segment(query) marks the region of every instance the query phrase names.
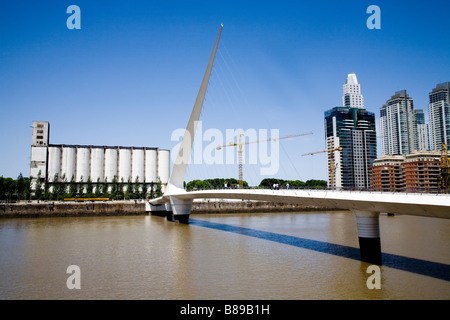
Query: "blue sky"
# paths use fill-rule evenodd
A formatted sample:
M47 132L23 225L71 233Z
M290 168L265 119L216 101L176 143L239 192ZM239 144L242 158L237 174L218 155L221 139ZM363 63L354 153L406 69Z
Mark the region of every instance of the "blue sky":
M280 129L280 136L311 131L315 134L280 142L280 170L276 176L287 179L326 179L326 159L324 154L311 157L300 157L304 153L321 150L324 146L323 113L328 109L341 105L342 87L348 73L355 72L361 85L367 109L379 116L379 109L396 91L406 89L414 101L415 108L422 108L427 112L428 94L437 83L450 81L449 1L442 1L220 1L21 1L3 0L0 4L0 112L1 116L0 175L16 178L20 172L28 177L32 120L50 121L50 144L146 146L171 149L179 142L170 140L174 129L185 128L221 23L224 27L202 115L203 129ZM237 176L237 165L212 168L193 164L188 171L187 180L220 176ZM381 8L381 30L370 30L366 27L367 7L374 4ZM73 3L81 8L81 30L68 30L66 8ZM259 184L257 169L244 166L244 178Z

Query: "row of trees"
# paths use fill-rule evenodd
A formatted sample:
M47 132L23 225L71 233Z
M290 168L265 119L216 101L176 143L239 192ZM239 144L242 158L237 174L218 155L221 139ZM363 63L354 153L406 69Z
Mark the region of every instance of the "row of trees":
M106 180L100 183L99 179L94 183L89 177L86 182L75 182L73 175L69 182L64 174L60 179L57 173L50 182L41 177L41 173L39 171L33 191L31 188L30 178L24 178L21 173L16 180L9 178L0 177L0 201L4 201L11 202L23 200L62 200L65 198L106 198L118 200L123 199L139 199L146 198L147 193L151 199L162 195L162 188L161 181L147 184L141 183L136 179L133 183L130 178L126 183L122 178L119 182L115 176L110 183Z
M288 180L273 178L267 178L262 180L256 188L273 188L274 185L276 185L280 188L286 189L289 183L289 188L321 189L327 188L327 182L323 180L316 180L312 179L305 182L298 180ZM185 189L188 191L208 189L237 188L239 185L239 180L232 178L226 179L222 179L216 178L218 179L195 180L191 181L185 185ZM245 181L243 181L244 188L248 188L248 183Z
M327 181L310 179L305 182L298 180L288 180L272 178L266 178L261 181L259 187L266 188L272 188L274 184L278 185L281 188L285 189L289 183L289 188L293 188L316 189L323 189L327 188Z
M31 189L30 178L24 177L20 173L16 180L9 178L0 177L0 201L38 200L62 200L65 198L106 198L118 200L123 199L141 199L146 198L147 194L151 199L162 195L162 187L161 182L145 184L141 183L136 179L133 183L130 178L125 182L122 178L119 182L115 176L111 182L97 180L95 183L88 178L86 182L75 182L73 175L69 182L64 175L60 177L56 174L50 182L41 177L41 173L39 172L34 190ZM271 188L275 185L283 189L287 188L288 183L290 188L303 188L322 189L327 187L327 182L323 180L309 180L305 182L298 180L288 180L272 178L267 178L262 180L257 188ZM239 186L239 180L232 178L215 178L217 179L194 180L184 184L187 191L207 189L236 188ZM244 188L249 188L248 183L243 181Z
M30 178L23 177L22 173L20 173L16 180L9 178L5 178L2 176L0 176L0 201L18 201L22 199L29 199L31 194L30 182Z
M219 178L215 178L217 179L195 180L188 182L190 183L185 184L185 189L188 191L198 190L211 189L221 189L225 187L228 188L236 188L239 186L239 182L237 179L231 178L227 179ZM243 183L244 188L248 188L248 183L244 180Z
M110 183L105 178L102 182L98 178L96 182L91 181L90 176L85 183L82 177L80 182L76 182L73 175L69 182L64 174L60 179L57 173L51 182L47 182L46 180L41 178L41 175L39 171L34 192L34 199L47 200L61 200L65 198L74 198L78 197L87 198L107 198L116 200L127 199L141 199L146 197L148 192L150 198L158 197L162 195L162 188L161 181L146 184L139 182L138 177L133 183L130 177L126 183L123 178L119 181L115 175Z

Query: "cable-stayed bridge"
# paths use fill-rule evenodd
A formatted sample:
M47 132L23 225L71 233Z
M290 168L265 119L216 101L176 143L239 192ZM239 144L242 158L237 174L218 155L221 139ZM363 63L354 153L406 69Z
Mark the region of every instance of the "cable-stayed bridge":
M450 219L450 195L440 194L391 193L383 192L359 192L320 190L275 190L253 189L236 189L208 190L188 192L183 187L187 164L190 157L195 134L215 57L223 27L221 25L204 77L181 143L178 155L173 167L171 175L163 196L147 201L146 210L151 213L162 214L167 216L169 220L177 220L183 223L188 223L190 214L194 199L206 199L204 198L255 200L285 203L324 206L328 208L351 210L356 216L357 227L362 261L378 264L381 264L381 246L379 224L379 213L388 213L414 215Z

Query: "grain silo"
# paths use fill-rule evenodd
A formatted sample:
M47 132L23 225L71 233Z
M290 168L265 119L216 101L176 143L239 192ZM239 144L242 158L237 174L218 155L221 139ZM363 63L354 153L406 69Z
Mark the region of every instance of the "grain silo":
M119 149L118 170L118 181L121 182L127 182L128 180L131 176L131 147L120 147Z
M76 182L87 182L89 177L90 177L90 147L88 146L77 146L76 165Z
M70 182L73 178L75 183L78 183L81 191L85 190L89 178L92 183L106 182L110 185L115 179L117 183L130 181L135 184L137 176L140 184L146 183L147 187L152 183L161 182L163 186L167 184L170 176L170 150L160 150L155 147L139 147L72 145L61 145L49 144L49 122L33 121L33 127L30 163L30 171L31 187L35 188L39 173L42 183L47 182L52 183L56 173L60 181Z
M104 147L93 146L91 149L91 170L90 175L92 183L93 182L103 182L104 176Z
M118 151L117 147L106 147L105 150L104 179L110 184L113 180L115 176L117 180L118 174Z
M170 175L170 151L168 150L160 150L162 149L158 150L158 157L157 161L158 165L158 176L162 184L165 185L168 183Z
M49 146L48 149L48 181L50 182L54 182L56 177L56 181L58 181L60 177L61 171L61 146Z
M145 151L145 182L148 183L157 183L158 179L157 170L157 149L155 148L147 148Z
M69 181L73 178L74 179L75 179L76 169L76 147L74 146L68 146L66 145L62 147L62 160L61 177L65 176L66 180Z
M145 155L144 148L137 148L135 146L132 150L132 181L135 182L137 177L139 182L143 182L145 181L145 177L144 170L145 170L144 161Z

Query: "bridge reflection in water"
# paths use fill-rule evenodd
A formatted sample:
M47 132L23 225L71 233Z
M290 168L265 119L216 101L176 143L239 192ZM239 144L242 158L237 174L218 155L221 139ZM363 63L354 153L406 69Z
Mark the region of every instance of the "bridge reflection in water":
M356 260L360 260L360 250L357 248L321 241L302 238L286 235L226 224L196 219L191 219L190 224L196 226L219 230L271 241L314 251ZM450 265L391 254L383 253L382 256L384 266L431 277L447 281L450 281Z

